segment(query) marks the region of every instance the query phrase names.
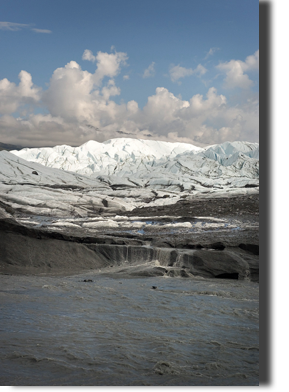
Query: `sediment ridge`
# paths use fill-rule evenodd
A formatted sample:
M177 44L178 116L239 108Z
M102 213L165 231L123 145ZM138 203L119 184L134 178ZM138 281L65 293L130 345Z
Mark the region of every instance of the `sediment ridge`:
M228 215L233 211L238 215L240 230L233 229L229 226L220 230L209 230L201 231L173 229L163 224L169 219L166 213L170 212L171 220L174 215L184 216L197 207L193 200L189 206L187 201L176 205L150 209L143 208L135 212L138 216L154 219L159 225L149 225L147 231L120 229L116 230L108 229L91 230L84 227L66 227L56 228L51 226L41 227L29 227L13 217L6 209L0 207L0 274L74 274L84 270L95 270L101 273L111 273L121 276L161 276L187 278L201 277L210 278L249 280L259 282L259 246L258 227L252 227L248 223L257 222L258 206L258 196L253 196L244 196L240 199L232 198L220 198L212 200L203 200L201 208L210 212L211 218L221 219L222 211ZM193 222L194 218L191 214L186 220ZM126 216L132 215L134 211L126 212ZM236 202L239 207L236 213ZM198 207L199 215L202 211Z

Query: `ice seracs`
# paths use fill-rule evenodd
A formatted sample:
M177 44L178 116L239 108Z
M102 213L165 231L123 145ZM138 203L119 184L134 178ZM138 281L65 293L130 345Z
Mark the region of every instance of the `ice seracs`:
M234 179L242 177L253 181L254 185L258 184L259 172L259 147L258 143L240 142L228 142L203 148L197 147L190 144L123 138L119 138L100 143L91 140L79 147L59 146L52 148L41 148L25 149L18 151L12 151L12 153L26 160L39 163L45 166L73 172L99 179L106 182L111 186L120 187L137 187L141 186L160 187L184 190L191 190L199 184L205 186L211 186L209 179L215 179L214 183L223 186L229 185L227 179L232 179L231 184L238 186Z
M240 142L228 142L203 148L188 144L124 138L118 138L101 143L94 141L89 141L78 147L64 145L51 148L35 148L9 152L0 151L0 202L11 206L15 211L37 215L82 217L93 216L105 212L115 213L143 206L158 206L175 203L179 200L198 195L215 195L226 193L239 193L258 192L259 180L259 147L258 143Z
M150 166L158 161L171 159L187 150L194 151L201 149L189 144L152 141L124 138L119 139L114 139L99 143L95 141L89 141L80 146L75 148L64 145L51 148L34 148L30 149L26 148L19 151L10 151L14 154L26 160L36 162L46 166L75 172L83 174L91 175L95 173L100 174L112 174L117 173L122 170L126 170L129 172L137 172L139 166L146 165Z

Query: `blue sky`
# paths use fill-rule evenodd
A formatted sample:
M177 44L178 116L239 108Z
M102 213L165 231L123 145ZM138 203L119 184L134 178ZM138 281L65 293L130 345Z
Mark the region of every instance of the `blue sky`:
M199 145L205 145L231 140L258 141L259 13L259 2L255 0L148 0L144 2L127 0L84 1L48 0L11 0L0 2L0 44L2 56L0 67L0 141L25 145L81 144L91 138L100 141L122 136L187 142Z

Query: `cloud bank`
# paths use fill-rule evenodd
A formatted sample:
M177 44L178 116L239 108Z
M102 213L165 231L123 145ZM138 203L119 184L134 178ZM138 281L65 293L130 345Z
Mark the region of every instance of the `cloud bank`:
M188 100L183 100L172 93L165 87L157 87L154 94L149 97L144 108L140 109L137 102L132 100L118 104L112 98L121 95L121 90L116 84L115 79L127 63L127 54L122 52L107 53L99 52L95 55L89 50L85 50L81 59L93 62L96 66L95 72L91 73L85 70L75 61L71 61L64 66L56 69L52 74L48 88L44 91L33 83L31 75L25 71L20 72L18 85L6 79L0 80L0 142L19 144L25 146L52 146L58 144L80 145L88 140L93 139L101 142L108 139L118 137L127 137L190 143L198 145L205 145L237 140L258 141L258 132L259 104L253 95L248 94L247 102L231 107L225 95L219 94L215 87L210 87L205 96L196 93ZM236 86L249 89L251 82L246 72L257 69L258 65L258 52L244 60L233 60L218 65L218 70L224 74L226 86ZM193 74L202 75L207 71L200 65L195 69L187 69L179 66L171 67L169 72L173 81Z

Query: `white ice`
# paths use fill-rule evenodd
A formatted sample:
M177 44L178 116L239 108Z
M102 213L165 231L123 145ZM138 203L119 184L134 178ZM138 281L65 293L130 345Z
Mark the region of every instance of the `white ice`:
M0 201L13 207L16 211L30 214L79 218L97 216L101 213L108 212L117 214L121 211L130 211L137 207L172 205L182 200L199 197L218 197L233 194L247 194L259 192L259 143L239 142L228 142L203 148L183 143L173 143L121 138L102 142L90 141L76 148L65 145L50 148L35 148L9 152L0 151Z

